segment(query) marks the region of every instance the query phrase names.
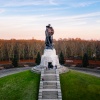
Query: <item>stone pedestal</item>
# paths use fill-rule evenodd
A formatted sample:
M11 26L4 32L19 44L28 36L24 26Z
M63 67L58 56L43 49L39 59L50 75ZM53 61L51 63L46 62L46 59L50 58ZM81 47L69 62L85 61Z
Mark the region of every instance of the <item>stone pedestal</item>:
M48 67L48 63L51 62L53 66L57 65L57 66L61 65L59 63L58 55L56 55L56 53L55 49L44 49L44 53L41 58L41 62L40 65L44 67Z

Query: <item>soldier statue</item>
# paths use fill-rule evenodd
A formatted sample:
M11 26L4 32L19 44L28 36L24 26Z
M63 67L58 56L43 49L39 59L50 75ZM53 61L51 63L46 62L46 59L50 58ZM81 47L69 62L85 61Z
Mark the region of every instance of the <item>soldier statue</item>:
M53 37L54 31L53 26L52 28L50 24L49 23L46 27L45 34L46 35L45 44L45 46L46 44L45 49L53 49Z

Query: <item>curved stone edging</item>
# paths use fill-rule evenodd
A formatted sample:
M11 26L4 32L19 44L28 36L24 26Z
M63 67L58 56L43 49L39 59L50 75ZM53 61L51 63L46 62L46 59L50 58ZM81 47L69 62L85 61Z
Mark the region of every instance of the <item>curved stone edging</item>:
M58 68L59 72L59 74L65 73L69 71L69 69L67 67L63 66L62 66Z
M40 74L42 70L42 69L46 69L47 68L40 66L42 65L37 65L39 66L36 66L31 69L32 71ZM58 69L59 73L60 74L68 72L69 70L67 67L63 66L60 65L57 69Z

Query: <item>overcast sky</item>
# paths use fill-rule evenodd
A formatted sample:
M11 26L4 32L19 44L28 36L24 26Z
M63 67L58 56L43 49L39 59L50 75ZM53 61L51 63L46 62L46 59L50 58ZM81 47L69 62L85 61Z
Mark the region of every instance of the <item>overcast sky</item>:
M9 39L13 38L18 39L32 39L32 38L44 40L45 36L45 26L50 23L54 28L55 32L54 37L54 39L65 38L72 38L91 39L95 39L100 40L100 0L0 0L0 39Z

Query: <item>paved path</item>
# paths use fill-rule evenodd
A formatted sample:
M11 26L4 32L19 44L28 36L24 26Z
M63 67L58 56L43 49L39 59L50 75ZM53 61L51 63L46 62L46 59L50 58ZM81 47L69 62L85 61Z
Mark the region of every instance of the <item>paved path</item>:
M100 70L93 69L83 68L72 68L74 67L70 68L70 69L75 70L79 72L80 72L91 75L98 77L100 77Z
M6 69L0 70L0 78L5 76L9 75L20 72L27 70L30 70L32 68L30 67L25 67L21 68L16 68Z
M38 100L62 100L61 90L60 85L59 77L59 73L57 69L55 70L56 69L45 70L47 69L42 69L41 74L40 86L39 91Z

